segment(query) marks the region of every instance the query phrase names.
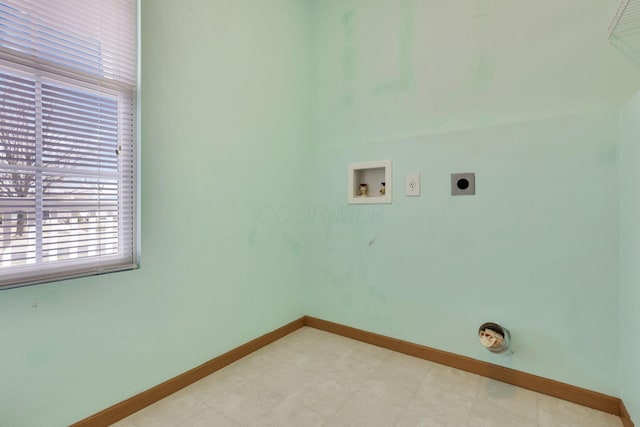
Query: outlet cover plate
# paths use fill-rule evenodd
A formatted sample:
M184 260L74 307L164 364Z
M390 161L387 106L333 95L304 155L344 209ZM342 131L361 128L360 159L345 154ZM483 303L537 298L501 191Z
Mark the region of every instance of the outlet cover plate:
M420 196L420 173L408 173L406 176L406 196Z

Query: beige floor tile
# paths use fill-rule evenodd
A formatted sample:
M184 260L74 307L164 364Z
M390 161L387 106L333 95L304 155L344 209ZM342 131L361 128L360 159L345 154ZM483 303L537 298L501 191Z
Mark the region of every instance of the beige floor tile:
M273 390L281 395L286 396L294 392L304 384L308 382L313 378L313 374L307 370L303 369L292 363L282 362L281 363L273 367L257 378L257 381Z
M333 378L339 381L347 381L351 383L356 387L368 377L374 369L373 365L355 359L346 354L336 360L320 372L325 377Z
M324 353L318 353L309 347L305 347L288 356L288 361L307 371L314 373L318 373L327 367L337 359L337 356Z
M255 382L249 382L239 387L229 391L229 393L219 400L207 403L207 405L226 416L228 418L240 424L245 425L252 423L260 417L268 412L284 399L283 397L262 384Z
M423 420L434 425L457 425L462 426L466 422L474 402L474 400L464 396L460 396L438 387L432 388L426 388L422 387L418 391L415 398L411 400L407 406L408 412L421 416Z
M380 368L373 371L363 382L360 386L360 390L368 394L375 396L388 403L402 407L406 406L411 399L415 397L417 389L420 383L416 378L412 379L402 376L398 376L395 372Z
M480 382L482 377L474 374L452 368L441 365L435 365L426 375L421 385L419 390L426 389L431 389L435 387L446 390L454 394L463 396L469 398L475 398L478 393Z
M603 412L599 411L559 399L553 398L549 396L538 394L538 418L540 427L571 427L575 426L586 427L609 427L607 418Z
M251 381L239 375L233 370L225 368L185 388L184 391L189 393L206 404L210 403L212 404L228 395L231 390L234 390L250 382Z
M623 424L620 418L620 417L610 414L604 414L607 424L608 427L623 427Z
M383 369L393 373L399 377L403 377L409 380L414 380L421 382L427 374L436 364L432 362L399 353L393 352L389 356L378 369Z
M271 352L263 348L241 359L226 367L225 369L231 370L240 375L248 379L254 379L262 375L267 371L281 362L281 358L278 357Z
M240 427L240 425L214 410L210 408L207 408L185 421L180 427Z
M316 375L312 380L295 393L293 394L293 398L299 403L316 411L326 417L332 417L339 407L341 407L355 391L355 386L348 381L341 381L340 379L332 378L321 375Z
M508 411L500 407L491 404L487 402L483 402L475 401L464 427L538 427L537 419L532 419L519 414L513 411Z
M328 333L320 336L314 341L308 347L314 351L316 351L320 354L324 354L337 357L341 356L349 350L355 347L358 343L357 341L337 335Z
M133 422L136 427L172 427L179 426L192 416L206 409L206 405L188 392L180 391L132 415L128 420Z
M345 403L328 423L329 426L352 427L362 426L373 427L379 426L382 427L393 426L400 417L402 413L402 408L397 406L392 405L374 396L361 392L356 392Z
M515 386L486 378L481 378L476 399L481 403L485 403L522 416L536 421L538 417L537 400L537 393Z
M363 364L373 367L378 367L394 353L390 350L361 342L356 342L356 344L344 354Z
M382 348L362 343L356 343L356 344L322 370L321 374L327 377L335 379L341 382L350 382L355 388L368 377L374 369L380 366L389 356L392 352Z
M268 413L258 418L255 422L251 423L251 427L312 427L325 425L327 419L316 411L306 407L292 399L288 398L269 411Z
M464 420L458 419L456 417L452 417L447 420L443 419L433 418L430 416L423 416L412 413L404 413L394 425L396 427L459 427L463 426Z

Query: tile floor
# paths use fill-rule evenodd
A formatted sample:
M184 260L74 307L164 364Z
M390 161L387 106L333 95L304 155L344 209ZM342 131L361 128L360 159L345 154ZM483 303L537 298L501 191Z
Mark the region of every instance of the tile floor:
M194 384L115 424L119 427L289 426L294 427L319 426L425 426L549 427L554 426L597 427L621 427L622 423L618 417L475 375L311 328L304 327Z

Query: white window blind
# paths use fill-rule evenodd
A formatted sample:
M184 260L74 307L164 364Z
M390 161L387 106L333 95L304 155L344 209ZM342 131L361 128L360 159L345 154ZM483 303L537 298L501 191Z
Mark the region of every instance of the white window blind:
M0 0L0 289L136 267L136 155L137 13L136 0Z

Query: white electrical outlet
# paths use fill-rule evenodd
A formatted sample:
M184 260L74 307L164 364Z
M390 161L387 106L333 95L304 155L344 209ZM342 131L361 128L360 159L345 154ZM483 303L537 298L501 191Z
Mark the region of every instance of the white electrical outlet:
M406 176L406 196L420 196L420 173L408 173Z

